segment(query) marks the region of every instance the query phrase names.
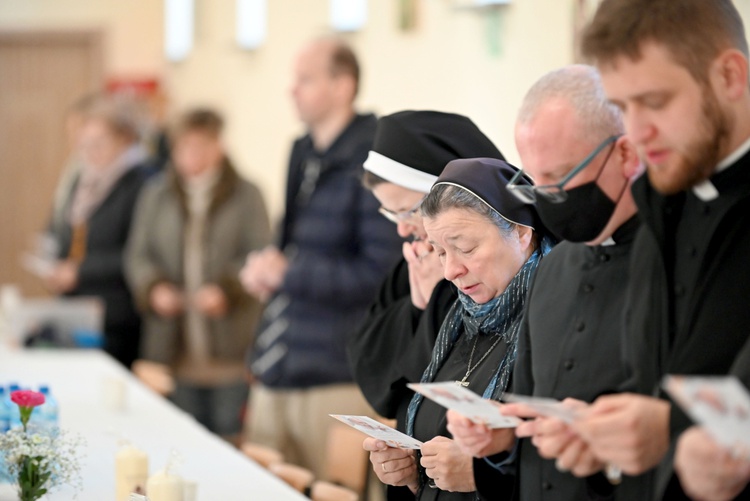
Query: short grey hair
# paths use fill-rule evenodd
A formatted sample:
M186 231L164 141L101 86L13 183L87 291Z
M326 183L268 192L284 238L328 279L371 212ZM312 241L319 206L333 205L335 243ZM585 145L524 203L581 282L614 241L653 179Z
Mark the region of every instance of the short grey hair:
M583 127L581 131L583 137L597 144L609 136L624 134L624 126L621 111L608 100L604 91L599 73L593 66L579 65L566 66L548 73L541 77L526 94L518 114L517 124L528 124L533 120L542 106L554 99L561 99L569 103L580 119Z
M468 191L455 185L440 184L433 187L420 206L422 217L433 218L446 211L453 208L469 210L478 214L486 219L497 227L504 238L509 239L516 238L516 230L518 225L509 221L503 217L499 213L484 202Z

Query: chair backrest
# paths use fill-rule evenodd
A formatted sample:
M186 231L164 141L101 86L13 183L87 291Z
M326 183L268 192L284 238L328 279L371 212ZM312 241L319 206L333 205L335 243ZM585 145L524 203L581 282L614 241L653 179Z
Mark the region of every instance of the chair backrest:
M310 495L312 501L359 501L360 497L356 492L348 488L340 486L324 481L317 481L312 484Z
M245 455L265 468L269 468L270 465L284 462L284 455L279 451L271 447L251 442L246 442L241 445L241 450Z
M268 470L296 490L303 493L307 491L313 483L315 476L310 470L299 466L288 463L277 463L269 465Z
M358 493L364 493L367 481L369 466L368 452L363 449L362 444L366 437L359 431L340 423L334 423L329 428L327 439L325 473L326 480L349 488Z

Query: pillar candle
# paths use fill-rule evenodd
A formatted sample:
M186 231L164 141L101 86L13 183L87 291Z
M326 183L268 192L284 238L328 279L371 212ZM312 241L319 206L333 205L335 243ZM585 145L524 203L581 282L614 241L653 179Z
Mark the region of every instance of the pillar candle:
M148 476L148 457L146 453L132 446L125 446L118 451L115 459L116 501L127 501L131 493L144 489Z
M146 487L146 493L150 501L183 501L183 482L181 477L171 474L163 470L161 470L149 477Z

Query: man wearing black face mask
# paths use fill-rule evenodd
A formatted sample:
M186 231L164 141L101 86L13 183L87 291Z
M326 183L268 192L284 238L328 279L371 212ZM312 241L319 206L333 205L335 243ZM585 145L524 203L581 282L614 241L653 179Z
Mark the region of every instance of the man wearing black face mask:
M600 394L616 391L625 378L620 351L620 324L628 273L628 255L638 225L635 206L629 188L632 181L643 171L634 149L624 136L620 112L606 101L596 69L586 66L569 66L545 75L527 93L516 124L516 143L525 171L534 178L535 186L508 186L512 193L527 203L535 203L546 227L564 240L542 261L529 294L524 324L519 339L513 389L514 393L559 399L572 398L591 403ZM610 495L610 485L602 473L582 480L565 471L565 463L542 459L546 451L538 450L527 437L553 436L560 421L539 417L518 405L507 405L502 412L535 419L516 428L520 438L513 451L497 454L502 432L474 426L456 414L449 413L449 429L464 450L479 458L473 464L479 493L490 500L507 485L515 482L515 499L526 500L580 501L590 495ZM516 480L504 474L516 457Z

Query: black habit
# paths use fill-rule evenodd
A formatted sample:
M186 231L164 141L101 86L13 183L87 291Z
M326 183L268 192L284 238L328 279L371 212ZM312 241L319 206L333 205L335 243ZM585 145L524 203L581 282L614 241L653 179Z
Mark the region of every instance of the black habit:
M407 262L402 259L388 276L360 329L353 333L348 342L347 350L355 381L374 410L382 416L391 419L396 418L398 430L404 431L406 410L413 394L405 385L410 382L419 382L422 375L430 360L435 340L445 317L453 303L458 299L454 285L443 279L436 286L425 310L417 309L411 302Z

